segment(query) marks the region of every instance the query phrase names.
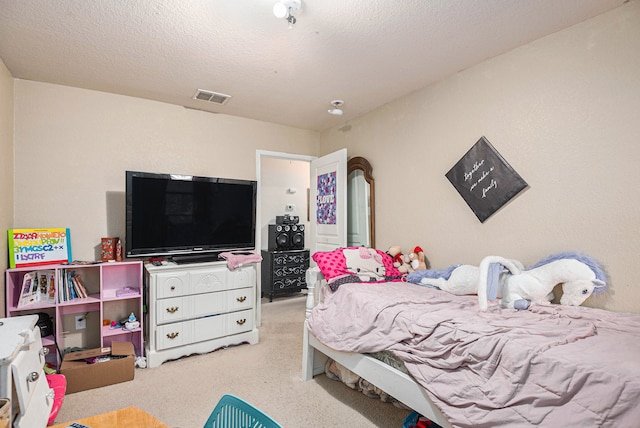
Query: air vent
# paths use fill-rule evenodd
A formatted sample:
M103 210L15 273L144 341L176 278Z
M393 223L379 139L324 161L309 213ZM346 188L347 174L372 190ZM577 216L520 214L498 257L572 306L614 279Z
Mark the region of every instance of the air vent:
M231 97L231 96L224 94L206 90L198 89L193 97L194 99L201 100L221 105L224 105Z

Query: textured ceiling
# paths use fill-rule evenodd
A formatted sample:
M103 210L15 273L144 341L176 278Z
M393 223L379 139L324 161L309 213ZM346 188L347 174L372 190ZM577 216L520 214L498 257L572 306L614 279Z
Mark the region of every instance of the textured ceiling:
M318 131L340 124L479 62L595 16L621 5L626 0L304 0L294 28L289 29L286 21L272 15L273 0L0 0L0 57L15 78L47 82L145 98L203 110L255 119ZM220 92L232 97L224 106L191 99L198 88ZM344 116L332 116L327 113L333 99L344 99Z

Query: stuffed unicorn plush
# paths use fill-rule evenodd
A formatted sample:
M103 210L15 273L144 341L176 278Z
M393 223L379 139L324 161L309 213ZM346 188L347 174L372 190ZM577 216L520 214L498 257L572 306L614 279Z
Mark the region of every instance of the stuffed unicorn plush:
M488 301L496 299L496 288L501 296L501 305L508 308L527 309L531 303L547 303L554 287L558 284L562 284L563 295L560 300L560 304L567 305L581 305L589 296L607 290L607 275L601 266L593 259L583 254L566 252L552 255L542 260L530 267L517 273L511 272L511 275L500 276L490 272L503 265L509 260L494 256L484 258L480 265L480 280L478 284L478 295L480 310L485 312L488 307Z
M441 270L435 269L417 271L410 273L407 277L406 281L439 289L455 295L464 295L477 294L480 277L480 268L477 266L461 264L463 265L454 265ZM499 260L507 270L503 269L501 273L506 274L515 274L524 269L524 265L520 262L516 260L499 258Z
M553 288L558 284L562 284L563 293L559 304L580 306L591 294L597 294L607 289L607 275L601 266L593 259L580 253L567 252L552 255L525 269L520 261L497 256L489 256L484 258L478 267L470 265L455 265L443 270L416 271L408 275L406 281L435 288L457 295L477 294L481 312L488 309L488 302L500 298L502 307L521 309L527 309L532 303L546 304L553 300Z

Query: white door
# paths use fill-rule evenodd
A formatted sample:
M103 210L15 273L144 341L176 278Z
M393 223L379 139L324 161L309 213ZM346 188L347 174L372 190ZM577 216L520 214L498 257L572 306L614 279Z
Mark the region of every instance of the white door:
M309 247L311 255L317 251L328 251L347 246L347 149L342 149L312 161L310 171L310 234Z

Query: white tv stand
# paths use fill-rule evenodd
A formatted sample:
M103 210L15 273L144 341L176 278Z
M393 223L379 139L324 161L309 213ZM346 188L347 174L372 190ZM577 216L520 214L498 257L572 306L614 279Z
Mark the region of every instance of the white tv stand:
M147 366L151 368L159 366L166 361L197 353L207 353L226 346L243 343L257 344L259 340L257 315L256 268L252 265L244 266L232 271L227 268L226 262L215 262L179 265L171 262L160 266L145 263L145 293L148 309L145 322L145 335Z

